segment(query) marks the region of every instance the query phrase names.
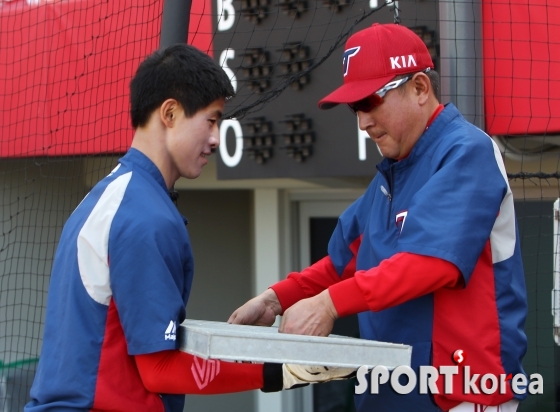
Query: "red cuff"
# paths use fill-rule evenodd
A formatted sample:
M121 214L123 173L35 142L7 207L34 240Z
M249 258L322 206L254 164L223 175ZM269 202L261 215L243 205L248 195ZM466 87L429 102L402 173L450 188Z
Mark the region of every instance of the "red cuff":
M287 309L300 300L308 297L298 282L290 278L288 278L275 284L270 287L276 294L282 308L282 313Z
M361 290L358 285L355 278L351 278L342 281L329 287L328 290L339 317L349 316L350 315L370 310Z

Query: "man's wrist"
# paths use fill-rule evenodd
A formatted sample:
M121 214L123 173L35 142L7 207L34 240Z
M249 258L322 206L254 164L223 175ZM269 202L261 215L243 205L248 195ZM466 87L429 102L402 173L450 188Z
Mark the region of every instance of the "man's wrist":
M273 289L270 288L263 292L263 298L267 307L271 309L275 315L280 315L282 312L282 308L277 295L276 294Z
M289 276L288 278L276 283L270 287L274 292L278 301L280 304L281 310L280 315L289 308L296 303L303 299L309 298L309 297L298 283L298 282Z
M339 315L333 302L328 289L326 289L317 296L321 299L325 309L332 319L335 320L339 318Z
M333 305L337 313L341 317L351 315L370 310L366 301L363 293L357 284L356 277L347 279L329 287L328 291Z

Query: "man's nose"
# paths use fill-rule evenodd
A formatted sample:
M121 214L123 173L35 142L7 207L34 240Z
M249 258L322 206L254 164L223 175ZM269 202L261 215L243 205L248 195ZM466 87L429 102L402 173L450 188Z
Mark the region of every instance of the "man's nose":
M214 149L218 147L220 143L220 137L219 128L220 127L216 126L215 130L213 130L209 139L209 143L211 148Z
M357 111L358 121L358 125L360 130L366 131L368 127L375 126L376 124L375 120L373 118L369 113L361 111Z

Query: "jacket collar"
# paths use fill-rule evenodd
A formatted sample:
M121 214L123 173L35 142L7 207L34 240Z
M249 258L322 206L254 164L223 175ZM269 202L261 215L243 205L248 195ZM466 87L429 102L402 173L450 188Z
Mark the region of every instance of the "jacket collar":
M442 131L452 120L461 115L457 108L452 103L448 103L431 124L424 132L414 146L409 155L405 159L398 161L391 159L385 158L381 163L377 165L378 171L387 172L393 166L396 168L405 168L415 163L417 159L424 155L434 143L437 139L445 138L441 134Z
M130 148L127 152L123 157L119 159L119 163L125 165L128 163L140 168L153 177L156 182L166 191L164 192L169 192L162 174L155 164L142 152L134 148Z

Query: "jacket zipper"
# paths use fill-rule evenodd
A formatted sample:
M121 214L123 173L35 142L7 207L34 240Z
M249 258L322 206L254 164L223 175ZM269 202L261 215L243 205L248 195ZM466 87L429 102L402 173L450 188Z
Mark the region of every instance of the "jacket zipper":
M392 201L393 197L392 193L393 181L393 170L392 165L389 170L389 173L386 174L382 172L382 173L386 180L388 185L389 189L385 188L385 186L384 185L380 185L380 189L383 194L388 198L389 202L388 224L388 228L390 228L391 221Z

